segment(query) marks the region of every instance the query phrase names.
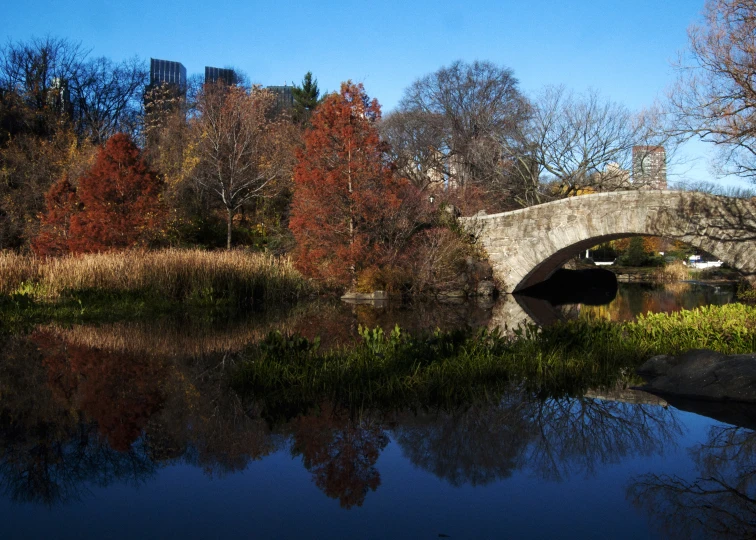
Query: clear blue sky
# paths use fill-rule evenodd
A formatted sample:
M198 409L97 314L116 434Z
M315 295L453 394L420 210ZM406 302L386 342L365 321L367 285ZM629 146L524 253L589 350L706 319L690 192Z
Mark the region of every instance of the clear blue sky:
M404 89L416 79L456 60L488 60L512 69L524 93L531 95L547 84L562 84L579 91L594 87L606 96L635 110L652 104L675 79L671 62L687 43L686 28L698 19L705 0L528 0L470 0L463 2L416 0L393 1L301 2L278 0L233 2L113 0L43 1L13 1L2 10L4 39L20 40L50 34L75 40L92 49L92 54L119 60L136 55L147 60L152 57L183 62L189 73L203 73L205 65L240 68L254 82L266 85L299 82L306 71L313 71L322 89L335 90L346 78L363 82L369 94L379 99L386 113L396 105ZM707 178L703 164L694 171L693 177Z

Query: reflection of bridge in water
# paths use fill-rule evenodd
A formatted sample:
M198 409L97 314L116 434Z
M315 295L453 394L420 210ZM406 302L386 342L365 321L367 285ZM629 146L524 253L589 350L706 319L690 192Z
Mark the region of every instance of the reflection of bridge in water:
M495 215L481 215L459 219L463 226L474 235L487 251L496 276L504 292L516 292L545 280L566 262L592 246L611 240L634 236L660 236L684 242L710 253L739 271L752 282L756 282L756 201L709 195L694 192L654 191L624 191L580 196Z

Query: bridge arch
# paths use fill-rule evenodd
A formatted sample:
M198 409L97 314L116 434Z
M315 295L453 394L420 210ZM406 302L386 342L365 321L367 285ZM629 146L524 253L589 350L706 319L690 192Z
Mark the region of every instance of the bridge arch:
M460 223L486 250L496 276L505 292L516 292L548 278L567 261L589 248L605 241L635 236L660 236L682 241L710 253L739 271L756 285L756 202L752 200L717 196L693 192L669 191L622 191L579 196L504 213L460 218Z

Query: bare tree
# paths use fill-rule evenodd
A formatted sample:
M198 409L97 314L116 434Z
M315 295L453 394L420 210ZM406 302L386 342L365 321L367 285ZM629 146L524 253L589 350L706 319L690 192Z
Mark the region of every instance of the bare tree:
M511 70L486 62L465 63L458 61L415 82L406 90L397 111L388 118L384 125L384 136L394 149L395 155L403 171L418 187L423 188L435 183L454 187L476 186L487 193L489 200L499 202L507 196L510 179L512 148L519 147L521 128L529 113L528 102L517 89L517 81Z
M44 38L34 38L27 42L9 42L0 48L0 121L4 143L7 136L19 133L29 133L41 136L49 136L56 131L61 124L61 115L50 105L60 97L61 85L65 85L81 71L87 52L80 44L49 36Z
M87 60L88 52L78 44L60 38L46 37L41 39L34 38L27 42L10 42L0 49L0 116L4 115L7 104L11 104L14 99L19 97L25 111L22 122L15 121L19 130L47 137L67 120L73 120L77 134L82 138L87 138L96 144L102 144L110 136L121 131L134 135L141 120L141 100L148 73L143 61L135 58L117 64L104 57Z
M86 62L72 78L72 91L78 132L96 144L102 144L111 136L120 131L135 136L141 122L142 100L149 73L144 62L135 57L120 63L115 63L103 56Z
M54 85L56 79L68 80L78 74L88 53L81 45L64 39L48 36L44 38L34 38L27 42L9 42L0 48L0 86L5 90L17 92L25 96L28 104L39 110L48 105L47 93Z
M679 79L668 95L677 134L700 138L718 145L720 170L724 173L733 173L756 182L756 50L756 0L707 0L703 13L703 24L689 27L689 56L678 61Z
M216 196L227 212L227 248L231 248L233 219L237 210L247 201L254 198L274 196L290 180L293 154L290 146L292 139L290 135L291 126L285 122L276 122L271 120L268 113L275 103L275 98L270 92L254 88L249 92L240 86L228 86L221 84L206 84L198 96L197 107L198 114L192 121L193 125L196 165L192 174L197 182Z
M380 125L381 137L390 142L394 163L401 172L414 186L423 191L435 185L443 186L449 174L448 165L445 155L439 148L444 148L444 118L438 114L412 111L398 111L390 114L382 120Z
M633 115L626 107L603 98L595 90L583 95L575 94L560 86L546 88L533 102L533 113L527 128L526 139L532 143L530 157L542 171L541 180L554 183L558 186L553 195L563 197L574 195L587 190L594 191L639 188L644 186L642 181L632 181L631 175L634 146L651 149L659 146L666 139L657 135L655 129L655 116L648 114ZM644 156L638 156L642 162Z

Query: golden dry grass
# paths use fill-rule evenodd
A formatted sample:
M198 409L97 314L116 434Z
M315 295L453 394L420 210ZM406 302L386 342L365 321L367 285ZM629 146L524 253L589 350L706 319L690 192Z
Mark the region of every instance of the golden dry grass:
M308 290L309 284L294 267L289 259L239 251L207 252L209 251L168 249L148 252L133 251L42 259L35 257L4 252L0 254L0 294L13 294L22 288L31 290L37 297L55 298L66 292L84 291L113 292L143 292L181 300L196 295L229 298L244 298L267 299L297 296Z
M690 279L690 269L680 261L675 261L654 271L654 277L656 281L665 282L669 282L682 281Z
M25 283L31 283L37 281L39 277L39 258L28 256L22 256L9 252L0 252L0 294L10 294L17 291Z

